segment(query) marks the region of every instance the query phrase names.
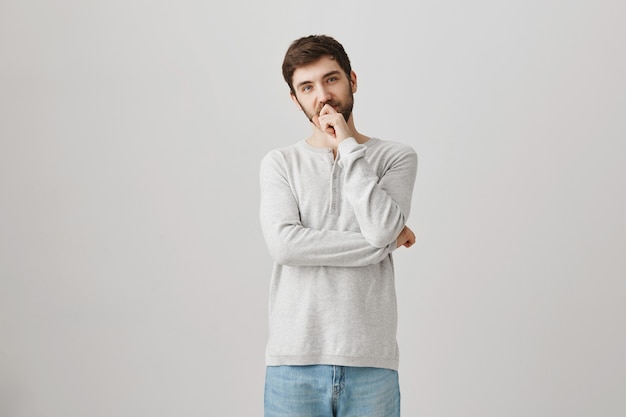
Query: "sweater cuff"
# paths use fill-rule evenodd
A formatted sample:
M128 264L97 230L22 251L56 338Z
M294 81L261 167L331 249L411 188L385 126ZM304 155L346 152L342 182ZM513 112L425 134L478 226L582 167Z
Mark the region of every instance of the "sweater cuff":
M352 152L355 148L359 146L359 145L356 141L356 139L352 137L348 137L339 143L338 148L340 153L345 154Z
M358 143L354 137L348 137L339 143L338 148L339 159L338 162L340 167L344 167L343 161L348 162L356 159L365 155L366 146Z

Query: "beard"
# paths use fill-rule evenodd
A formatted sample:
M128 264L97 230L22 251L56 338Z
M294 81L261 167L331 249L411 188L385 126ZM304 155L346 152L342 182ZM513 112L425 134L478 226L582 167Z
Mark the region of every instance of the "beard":
M349 88L348 94L345 100L341 101L335 100L328 101L320 104L317 108L312 111L306 108L301 104L299 100L300 105L307 118L310 122L315 124L313 117L319 116L320 112L324 105L328 104L335 109L335 111L342 114L346 122L348 121L353 109L354 101L352 92Z

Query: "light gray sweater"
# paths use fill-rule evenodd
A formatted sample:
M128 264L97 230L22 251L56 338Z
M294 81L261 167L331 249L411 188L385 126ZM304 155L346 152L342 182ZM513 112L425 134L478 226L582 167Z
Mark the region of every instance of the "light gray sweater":
M352 137L340 142L336 161L331 149L314 148L304 140L288 147L269 152L261 162L260 175L261 192L260 217L262 230L270 253L275 261L270 286L269 317L269 338L266 354L266 366L324 364L398 369L398 351L396 339L397 314L392 253L396 245L396 239L408 219L417 166L417 155L413 149L403 144L372 138L364 144L358 144Z

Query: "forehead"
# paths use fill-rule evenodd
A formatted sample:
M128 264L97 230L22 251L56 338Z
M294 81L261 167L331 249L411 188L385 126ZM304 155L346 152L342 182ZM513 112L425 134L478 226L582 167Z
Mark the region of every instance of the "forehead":
M293 84L296 85L301 82L306 81L314 81L323 77L327 74L334 71L339 71L343 73L343 71L335 59L328 56L324 56L318 60L304 66L298 68L294 71L293 78Z

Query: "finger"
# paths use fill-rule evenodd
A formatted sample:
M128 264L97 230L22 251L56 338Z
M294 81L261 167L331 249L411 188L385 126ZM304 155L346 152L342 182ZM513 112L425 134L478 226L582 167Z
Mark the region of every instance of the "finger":
M338 112L330 105L330 104L326 103L322 108L320 111L320 116L322 115L333 114Z
M332 116L327 116L322 115L318 119L319 126L317 127L321 130L334 137L336 136L335 125L335 121Z

